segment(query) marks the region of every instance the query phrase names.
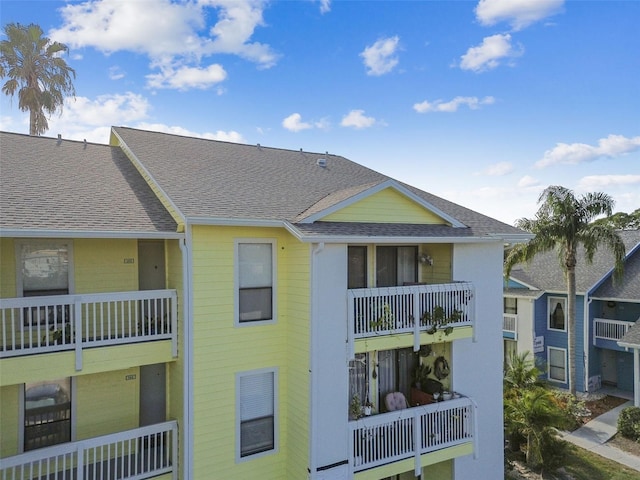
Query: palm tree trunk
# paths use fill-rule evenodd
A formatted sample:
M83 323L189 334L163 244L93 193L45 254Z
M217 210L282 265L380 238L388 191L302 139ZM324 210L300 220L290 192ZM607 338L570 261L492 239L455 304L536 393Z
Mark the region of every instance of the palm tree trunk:
M571 395L576 395L576 336L576 292L575 269L575 265L567 267L567 290L568 294L567 305L568 339L569 348L568 353L569 387Z
M36 113L34 109L30 109L30 130L29 134L33 136L37 135L36 122Z

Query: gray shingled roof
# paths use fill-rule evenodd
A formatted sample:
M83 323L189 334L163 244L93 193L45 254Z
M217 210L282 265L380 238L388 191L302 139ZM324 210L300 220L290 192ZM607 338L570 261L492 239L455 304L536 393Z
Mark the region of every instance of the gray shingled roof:
M555 292L566 291L566 283L556 251L551 251L537 256L529 265L516 265L512 270L510 276L514 279L541 290ZM582 248L579 249L576 270L576 289L578 293L585 293L607 274L613 267L614 261L613 256L607 248L601 247L596 253L591 264L586 263L584 252ZM628 253L640 242L640 230L619 232Z
M330 207L390 178L340 156L247 145L173 135L113 126L114 131L135 154L138 159L183 215L193 221L200 219L242 219L287 221L293 223L309 215ZM371 225L352 225L318 222L313 225L294 225L306 235L358 235L367 234L389 236L392 229L398 230L398 235L432 235L447 236L521 235L525 233L513 227L412 187L404 185L417 195L445 213L467 225L470 229L446 227L438 232L430 226L407 226L399 233L400 227L386 224L383 231ZM316 165L319 158L326 158L326 168Z
M618 342L619 345L626 346L632 346L635 348L640 348L640 322L636 322Z
M542 295L543 291L535 289L534 290L526 288L503 288L503 296L512 297L523 297L535 299Z
M0 230L39 231L106 232L139 232L152 235L175 232L177 225L121 150L111 146L50 138L0 132Z
M612 277L607 278L603 284L596 289L593 294L593 298L628 300L634 300L640 303L640 249L639 247L625 263L625 268L622 280L614 282Z

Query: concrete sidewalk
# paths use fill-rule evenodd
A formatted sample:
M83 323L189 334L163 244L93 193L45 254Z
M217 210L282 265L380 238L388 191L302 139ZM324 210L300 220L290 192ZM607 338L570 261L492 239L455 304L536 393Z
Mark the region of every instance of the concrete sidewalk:
M640 471L640 457L630 454L610 445L606 444L617 432L617 419L622 409L632 405L632 402L629 401L597 417L575 431L563 434L562 438L578 446L633 469Z

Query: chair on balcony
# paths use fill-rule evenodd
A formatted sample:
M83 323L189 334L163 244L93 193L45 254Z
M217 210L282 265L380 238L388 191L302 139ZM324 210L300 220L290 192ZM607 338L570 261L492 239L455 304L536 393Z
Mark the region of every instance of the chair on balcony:
M403 393L399 392L391 392L385 396L385 404L387 411L393 411L400 410L408 408L408 404L406 399Z

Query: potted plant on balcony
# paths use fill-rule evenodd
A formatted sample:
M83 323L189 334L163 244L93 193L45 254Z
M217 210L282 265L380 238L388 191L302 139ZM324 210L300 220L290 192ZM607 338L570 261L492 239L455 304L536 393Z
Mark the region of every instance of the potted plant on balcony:
M372 414L372 410L373 406L367 395L363 408L363 412L365 416L369 416Z
M71 344L73 339L72 330L71 326L69 322L65 322L63 327L61 324L57 329L54 325L50 327L51 334L50 335L50 343L59 345L64 344ZM43 343L46 343L46 339L47 335L43 336Z
M382 305L382 310L379 315L377 315L375 319L371 319L369 323L370 328L375 331L382 330L393 330L395 323L395 316L391 310L390 306L387 304Z
M363 416L363 408L358 394L354 394L351 399L349 407L349 415L350 419L357 420Z

